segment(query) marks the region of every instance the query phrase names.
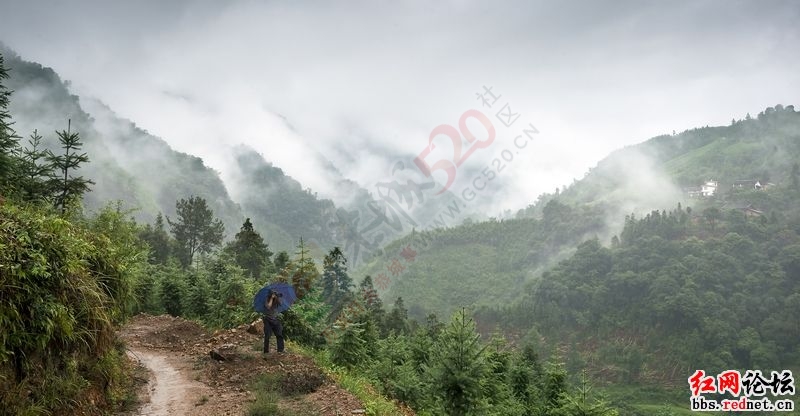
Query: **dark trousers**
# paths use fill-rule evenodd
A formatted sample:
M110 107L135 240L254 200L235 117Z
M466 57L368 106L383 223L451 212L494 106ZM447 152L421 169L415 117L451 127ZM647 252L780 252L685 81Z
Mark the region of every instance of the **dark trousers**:
M264 326L264 341L263 352L268 353L269 351L269 340L272 333L274 333L276 337L277 343L277 352L284 352L284 341L282 324L276 319L270 319L265 316L262 318Z

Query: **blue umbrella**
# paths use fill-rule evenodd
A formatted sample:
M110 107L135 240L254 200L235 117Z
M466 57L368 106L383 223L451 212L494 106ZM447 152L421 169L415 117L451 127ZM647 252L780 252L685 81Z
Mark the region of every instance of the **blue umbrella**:
M266 313L266 302L270 294L274 292L278 294L280 302L276 312L282 312L288 309L297 299L297 297L293 286L287 283L274 283L260 289L254 298L253 305L255 310L260 313Z

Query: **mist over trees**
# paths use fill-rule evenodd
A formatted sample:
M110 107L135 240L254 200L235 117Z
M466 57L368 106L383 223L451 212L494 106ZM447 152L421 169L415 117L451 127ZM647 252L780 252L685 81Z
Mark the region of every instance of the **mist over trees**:
M574 254L532 281L521 298L502 307L484 308L477 313L479 321L488 326L499 325L510 331L528 332L529 336L555 339L578 354L571 365L577 366L589 359L614 364L616 369L603 371L606 378L627 383L663 383L681 368L691 364L714 371L729 368L774 368L790 366L799 356L797 328L786 321L785 314L796 310L798 269L794 266L800 228L799 193L787 185L770 191L735 191L726 197L733 208L723 209L711 206L698 215L680 206L669 211L653 211L644 217L628 216L621 234L609 248L596 239L580 244ZM755 214L734 204L737 199L756 200L767 197L772 213ZM603 348L590 351L588 345L603 340ZM759 307L770 303L774 308Z
M800 114L788 106L775 106L748 120L736 121L730 126L696 129L672 136L657 137L637 147L638 158L644 154L669 182L689 187L713 179L719 182L714 196L691 198L681 190L670 205L614 216L627 206L619 169L629 151L614 154L572 186L544 196L513 219L474 223L407 236L385 246L386 255L362 269L365 274L389 276L391 285L385 297L402 299L410 317L420 320L430 313L448 313L464 305L476 306L476 318L481 334L496 329L536 345L544 359L561 359L572 376L585 370L589 379L599 378L620 385L667 385L689 366L708 368L710 372L732 368L784 368L799 360L797 328L786 319L796 308L798 270L792 261L800 233L800 209L796 161L800 154ZM395 275L386 267L409 246L419 254L411 262L401 259L404 269ZM638 189L643 193L661 193L660 179ZM625 414L636 414L632 408L624 408Z
M90 98L76 96L52 69L25 60L0 43L0 52L10 75L4 84L6 91L15 90L17 94L3 96L8 102L6 112L15 114L9 150L17 147L18 136L27 136L36 129L41 137L36 151L65 155L55 131L63 131L68 117L71 122L70 131L79 133L83 149L75 154L87 153L91 158L91 163L86 163L73 173L91 182L92 192L86 193L82 201L88 211L99 210L109 201L121 200L139 222L152 224L159 214L174 218L176 214L176 200L202 196L227 230L238 230L246 217L250 217L259 233L272 235L270 245L274 251L293 249L297 238L294 227L299 225L320 228L324 223L313 224L301 219L297 214L272 214L243 208L232 199L219 174L205 164L200 158L173 150L165 141L149 133L133 123L118 116L106 105ZM312 193L308 199L299 193L308 194L295 180L296 185L282 188L283 193L298 193L297 200L312 203L315 198ZM269 178L280 183L294 181L282 175ZM268 195L263 188L255 194ZM305 232L311 238L325 239ZM262 183L265 188L271 187L270 183ZM296 196L286 195L292 200Z
M0 57L0 295L0 397L10 413L43 410L67 414L89 401L86 388L97 388L109 409L116 409L118 392L98 386L120 385L124 350L113 343L115 326L136 312L181 316L214 328L230 328L255 320L251 297L266 282L291 282L301 300L281 317L290 340L315 351L337 371L368 380L382 394L429 414L606 415L640 413L618 396L609 400L592 388L593 380L620 386L654 386L667 390L685 382L685 368L701 367L710 372L732 368L785 369L800 361L799 332L794 316L800 315L800 140L800 118L791 106L776 106L725 127L703 128L651 139L634 149L616 152L572 186L543 197L511 219L466 222L460 226L413 233L385 245L383 254L355 271L334 239L327 218L336 208L251 153L242 160L248 177L260 180L243 204L254 216L244 217L217 176L200 159L175 152L132 125L108 140L52 72L14 58L24 77L42 80L56 99L42 103L44 114L51 114L53 104L76 110L65 129L34 129L25 143L14 130L7 72ZM641 211L628 205L630 193L659 194L671 203ZM691 199L680 189L711 179L721 182L716 195ZM117 163L106 146L121 152L140 145L145 156ZM620 177L620 168L627 164L648 172L641 181ZM133 172L155 154L149 172L163 170L163 178ZM149 220L135 219L130 203L150 211ZM286 197L266 198L264 183ZM736 187L739 181L758 182L762 187ZM288 239L292 248L276 248L274 241ZM225 242L225 228L239 231ZM634 204L654 203L654 198L639 198Z

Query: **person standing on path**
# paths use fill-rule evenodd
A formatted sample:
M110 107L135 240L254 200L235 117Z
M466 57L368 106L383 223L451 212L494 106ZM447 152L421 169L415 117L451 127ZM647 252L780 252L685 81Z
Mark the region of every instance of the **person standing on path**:
M268 294L265 306L266 311L262 316L264 327L264 338L263 353L269 353L269 341L272 333L275 334L277 346L277 353L284 353L284 341L282 323L278 320L279 308L281 304L281 294L273 291Z

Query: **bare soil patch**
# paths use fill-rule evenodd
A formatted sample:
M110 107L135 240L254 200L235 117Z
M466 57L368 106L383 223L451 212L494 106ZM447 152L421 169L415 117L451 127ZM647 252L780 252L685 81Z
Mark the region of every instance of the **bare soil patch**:
M322 415L340 415L357 414L365 408L357 398L328 379L310 358L294 353L289 348L285 354L274 353L261 355L262 338L258 331L247 332L248 324L235 329L209 333L196 323L180 318L142 314L135 317L119 332L128 345L130 358L147 370L140 369L137 378L144 380L143 374L149 374L147 382L141 389L141 405L135 415L245 415L254 397L248 389L259 374L276 373L281 376L280 391L282 395L279 407ZM211 350L215 352L216 359L210 355Z

